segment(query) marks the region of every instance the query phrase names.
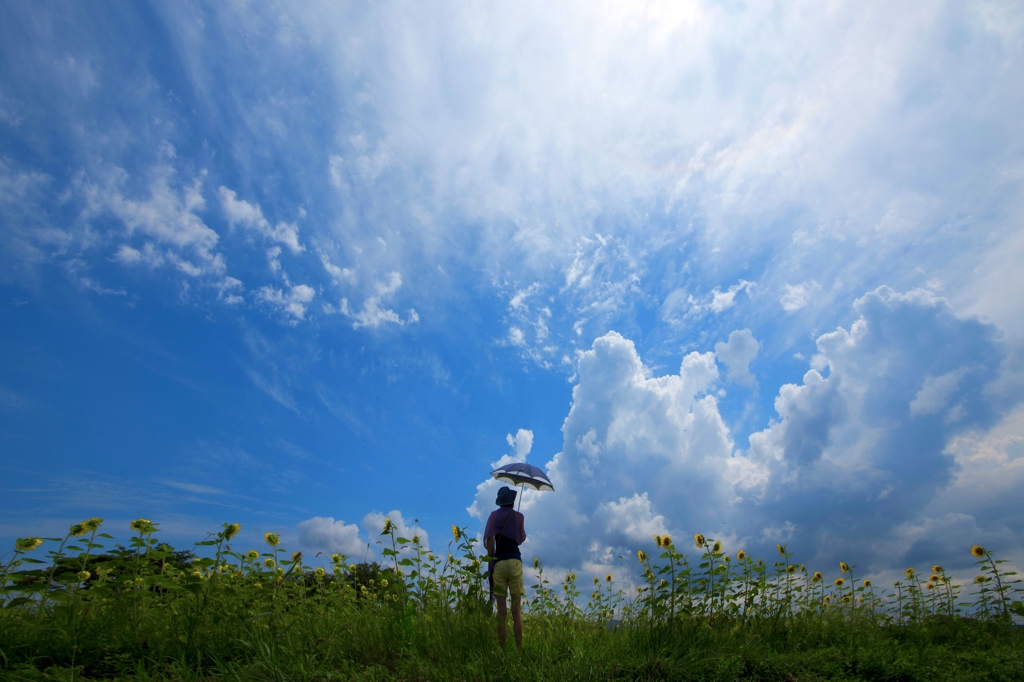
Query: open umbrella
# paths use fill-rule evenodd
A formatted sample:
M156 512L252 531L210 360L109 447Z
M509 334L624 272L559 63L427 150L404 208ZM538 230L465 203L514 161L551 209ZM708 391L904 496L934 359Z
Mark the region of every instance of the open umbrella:
M528 487L538 491L554 491L554 487L547 475L539 468L526 463L512 463L499 467L491 472L492 476L498 480L524 489ZM522 493L520 493L519 505L521 508Z

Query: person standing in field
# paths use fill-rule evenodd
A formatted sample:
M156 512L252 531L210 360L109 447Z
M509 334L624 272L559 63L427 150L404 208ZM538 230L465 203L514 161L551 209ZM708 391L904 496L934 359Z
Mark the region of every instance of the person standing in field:
M506 592L511 594L512 604L513 630L517 648L522 649L522 632L521 599L525 592L523 582L523 571L519 546L526 539L524 516L513 507L517 492L505 486L499 489L495 503L499 508L491 513L485 527L484 542L487 553L495 559L488 564L493 580L492 593L497 600L498 632L501 647L505 647L507 636L506 625L507 613Z

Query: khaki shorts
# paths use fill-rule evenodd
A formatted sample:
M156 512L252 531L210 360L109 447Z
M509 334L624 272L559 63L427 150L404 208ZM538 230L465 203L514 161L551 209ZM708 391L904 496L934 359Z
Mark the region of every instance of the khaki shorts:
M525 594L522 564L521 560L509 559L496 562L494 567L493 576L494 587L493 595L504 597L507 590L513 597Z

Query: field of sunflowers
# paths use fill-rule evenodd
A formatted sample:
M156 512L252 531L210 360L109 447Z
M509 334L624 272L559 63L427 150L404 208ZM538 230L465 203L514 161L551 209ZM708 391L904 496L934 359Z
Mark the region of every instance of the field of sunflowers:
M536 558L524 605L524 648L499 647L487 587L486 561L476 539L455 525L446 552L427 551L418 537L402 538L387 518L382 531L382 563L352 563L343 555L310 558L283 548L277 534L266 533L260 550L236 547L240 525L231 523L184 551L159 540L158 525L142 518L132 522L126 545L104 531L102 518L91 518L72 526L64 538L19 538L0 564L0 678L15 680L169 679L174 680L526 679L861 680L1024 680L1024 606L1017 576L982 546L970 547L979 569L973 581L954 581L940 565L907 569L903 579L882 587L858 576L856 566L841 562L827 577L800 564L782 544L770 560L754 559L741 550L729 554L719 541L695 534L689 556L669 536L655 536L656 553L636 552L642 577L638 586L626 576L550 576Z

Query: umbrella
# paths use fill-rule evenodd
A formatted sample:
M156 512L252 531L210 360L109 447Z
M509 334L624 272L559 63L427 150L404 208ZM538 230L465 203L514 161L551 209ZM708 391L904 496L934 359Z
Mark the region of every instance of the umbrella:
M539 468L526 463L512 463L500 467L491 472L492 476L498 480L521 488L530 487L538 491L554 491L553 485L547 475ZM519 503L521 507L522 494L520 494Z

